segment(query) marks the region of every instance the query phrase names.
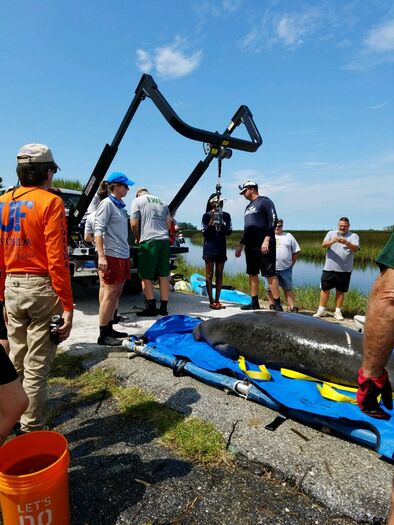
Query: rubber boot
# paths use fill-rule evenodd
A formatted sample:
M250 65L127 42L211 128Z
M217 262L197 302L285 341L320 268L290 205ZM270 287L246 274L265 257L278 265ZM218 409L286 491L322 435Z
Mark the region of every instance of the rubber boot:
M113 320L113 324L117 324L121 322L125 322L129 321L129 317L122 315L118 313L118 309L116 309L114 313Z
M240 306L241 310L255 310L260 309L260 306L258 300L258 296L252 296L252 300L251 303L244 305Z
M283 312L283 308L281 304L280 298L276 299L274 299L274 311L281 312Z
M116 338L124 338L128 337L129 334L125 332L120 332L116 330L113 328L113 324L115 323L114 319L113 321L110 321L108 325L108 334L113 337Z
M157 300L154 299L146 301L145 309L141 311L136 313L136 315L141 317L145 316L149 317L150 316L156 316L158 315L158 311L156 307L156 301Z
M159 310L159 314L165 316L169 315L168 314L167 307L168 301L161 300L161 302Z
M106 326L100 326L100 335L97 341L97 344L107 346L120 346L123 344L119 340L110 335L109 331L109 327L108 325Z

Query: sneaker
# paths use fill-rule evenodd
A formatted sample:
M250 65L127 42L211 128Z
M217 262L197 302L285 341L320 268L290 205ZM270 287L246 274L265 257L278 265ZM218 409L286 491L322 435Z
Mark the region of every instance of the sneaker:
M274 304L270 304L269 307L270 310L274 311L275 309L275 305Z
M122 342L115 338L109 335L106 336L100 337L99 337L97 341L97 344L105 346L110 346L112 347L117 346L121 346L122 344Z
M167 316L168 314L167 308L160 307L158 313L160 314L158 315Z
M289 312L296 313L298 313L299 309L297 306L293 306L295 307L289 309Z
M319 308L315 314L314 313L313 317L318 318L326 317L327 316L327 312L326 309L322 310Z
M279 312L283 312L283 308L281 304L274 304L276 305L272 305L274 306L273 310Z
M344 318L342 314L341 310L336 310L334 314L334 318L339 321L343 321L344 319Z
M239 308L242 310L256 310L260 309L260 305L259 304L255 305L252 303L248 303L250 304L243 305Z

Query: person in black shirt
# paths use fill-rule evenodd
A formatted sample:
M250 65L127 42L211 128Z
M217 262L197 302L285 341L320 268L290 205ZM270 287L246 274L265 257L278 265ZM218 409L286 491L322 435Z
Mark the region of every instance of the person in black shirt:
M244 310L252 310L259 309L258 294L259 283L258 276L259 272L267 278L268 283L274 302L274 310L279 311L283 311L280 300L279 284L275 272L276 252L275 227L277 220L277 215L274 204L268 197L260 196L258 192L258 186L255 181L249 180L240 186L240 193L250 202L246 208L244 214L244 233L239 245L236 248L235 256L240 257L245 245L246 271L249 276L250 291L252 302L240 308Z
M223 203L216 194L212 194L208 200L205 213L202 218L202 230L204 238L203 253L203 258L205 262L206 288L211 309L219 309L225 307L219 302L222 286L224 264L227 259L226 252L226 236L230 235L232 231L231 216L226 212L221 211ZM215 301L213 298L212 281L215 270Z

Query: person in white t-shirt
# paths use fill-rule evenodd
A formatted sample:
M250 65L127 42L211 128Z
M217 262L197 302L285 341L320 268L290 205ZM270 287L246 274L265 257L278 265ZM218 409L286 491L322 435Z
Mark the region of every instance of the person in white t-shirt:
M275 229L276 249L276 275L279 281L279 285L284 291L285 297L291 312L298 312L298 308L295 304L295 296L292 287L292 269L298 258L300 251L300 246L292 234L283 231L283 219L278 219ZM274 301L271 293L269 289L268 294L270 302L270 309L274 310Z
M339 321L343 321L342 308L344 302L345 294L349 288L355 253L359 250L360 243L358 234L349 231L350 223L348 217L340 217L337 230L328 231L321 246L327 250L326 257L321 279L321 289L319 306L317 311L313 317L319 318L327 316L326 309L330 294L330 289L335 289L336 293L335 300L335 309L334 318Z

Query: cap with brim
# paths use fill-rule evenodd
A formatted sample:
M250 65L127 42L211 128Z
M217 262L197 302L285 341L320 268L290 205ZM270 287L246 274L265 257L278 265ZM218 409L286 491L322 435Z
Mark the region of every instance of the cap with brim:
M131 186L135 184L131 179L128 179L126 175L120 172L113 172L108 176L107 181L109 184L114 183L120 184L124 184L128 186Z
M248 189L254 187L252 188L257 188L258 186L256 182L251 180L249 180L238 186L241 191L238 193L241 195Z
M21 147L17 155L17 164L22 165L34 163L53 163L59 170L60 168L54 160L51 150L46 145L42 144L28 144Z
M136 195L137 197L138 193L143 191L148 192L148 189L145 187L140 186L142 187L137 187L136 191Z

